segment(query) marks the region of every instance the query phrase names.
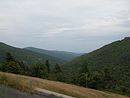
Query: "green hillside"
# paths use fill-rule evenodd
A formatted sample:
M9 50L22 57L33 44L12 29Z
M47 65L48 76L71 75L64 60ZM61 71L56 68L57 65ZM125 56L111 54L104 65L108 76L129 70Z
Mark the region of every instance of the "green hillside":
M23 49L29 50L35 52L44 54L52 56L58 58L62 59L66 61L69 61L81 55L81 54L71 52L61 51L57 51L49 50L41 49L32 47L28 47Z
M88 69L92 72L97 71L101 71L105 68L108 68L109 70L110 75L116 80L113 81L116 81L116 85L124 90L124 93L122 94L129 94L130 88L130 37L128 37L121 40L117 41L109 44L99 49L87 54L81 56L75 59L70 62L67 63L63 66L62 67L67 76L68 80L66 81L70 82L74 81L74 80L78 75L79 72L83 65L84 66L88 66ZM118 91L118 88L113 88L113 91Z
M5 54L8 52L10 52L14 57L15 58L20 61L22 61L26 64L31 64L39 62L45 62L43 61L48 60L52 63L63 63L64 61L64 60L54 57L44 54L37 53L27 50L23 49L10 46L5 44L1 42L0 43L0 62L4 62L3 61L5 57Z

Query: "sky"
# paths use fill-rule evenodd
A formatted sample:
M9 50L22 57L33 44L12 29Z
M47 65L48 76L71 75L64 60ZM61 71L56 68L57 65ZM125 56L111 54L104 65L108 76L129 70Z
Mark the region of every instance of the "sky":
M130 0L0 0L0 41L13 46L22 48L24 47L28 47L30 46L39 48L53 50L58 50L76 52L84 52L86 53L92 51L101 47L106 44L110 43L114 41L124 39L122 38L130 36Z

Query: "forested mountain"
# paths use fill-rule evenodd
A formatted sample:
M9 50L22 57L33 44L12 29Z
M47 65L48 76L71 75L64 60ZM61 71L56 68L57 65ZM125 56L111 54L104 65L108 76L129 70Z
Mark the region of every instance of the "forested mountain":
M64 51L60 51L48 50L42 49L31 47L27 47L23 49L29 50L34 52L48 55L58 58L62 59L66 61L69 61L83 54L78 53L80 54L77 53L69 52Z
M31 64L39 62L45 62L45 60L49 60L50 62L55 64L56 63L60 63L60 64L64 62L65 62L65 61L59 58L53 57L46 54L42 54L30 51L30 50L23 49L10 46L1 42L0 43L0 62L4 62L3 61L5 58L5 54L8 52L10 52L14 57L15 58L20 61L22 61L26 64Z
M111 65L130 65L130 37L126 37L128 38L125 38L122 40L117 41L104 46L105 47L103 47L99 49L94 51L87 54L85 54L79 57L74 59L71 61L67 63L66 63L64 67L66 68L70 68L70 67L75 70L76 69L77 69L83 65L84 65L88 64L90 68L95 69L100 68Z
M17 48L7 45L3 43L0 43L0 62L2 62L5 60L7 61L2 64L0 64L1 65L0 70L6 72L10 72L19 74L23 74L36 77L49 79L52 80L65 82L75 84L77 85L86 87L105 91L109 91L126 95L130 96L130 44L130 37L127 37L122 40L117 41L104 46L101 48L89 53L83 55L76 58L69 62L65 63L66 60L59 59L60 55L60 52L58 55L58 51L54 52L55 51L50 51L50 54L46 49L45 51L40 49L34 48L27 48L25 49ZM35 65L28 68L26 68L27 63L29 65ZM49 68L52 67L49 65L54 65L53 68ZM52 55L57 55L57 58L56 56ZM60 57L63 58L63 56ZM49 55L51 54L52 56Z
M111 89L116 92L117 91L124 92L125 94L129 94L130 89L130 37L127 37L122 40L117 41L109 44L99 49L87 54L85 54L67 63L63 66L62 67L67 76L67 81L70 82L75 82L78 77L77 77L83 67L84 68L86 65L88 68L86 71L87 72L89 68L89 73L90 72L96 74L97 74L96 72L104 73L100 77L100 74L96 79L95 77L96 85L102 84L100 83L101 82L97 83L99 79L103 77L105 71L104 70L106 67L107 69L107 74L109 74L109 78L112 78L114 82L110 81L112 80L106 80L113 83ZM90 82L91 84L93 80L90 80ZM103 85L107 85L107 82L106 84ZM104 80L103 78L102 81ZM108 84L110 84L109 82ZM99 88L100 90L100 87Z

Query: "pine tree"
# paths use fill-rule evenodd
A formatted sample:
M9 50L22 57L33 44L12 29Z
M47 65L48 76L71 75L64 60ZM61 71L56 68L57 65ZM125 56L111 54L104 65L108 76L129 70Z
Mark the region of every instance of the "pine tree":
M48 73L50 73L50 65L49 60L46 60L45 64L47 68Z
M0 69L1 70L5 72L9 72L18 74L19 72L20 74L21 69L20 64L15 60L16 59L12 57L14 56L10 55L12 54L8 52L6 53L5 62L4 61Z
M11 54L12 53L7 52L6 55L5 60L7 61L5 62L15 61L15 60Z
M62 71L59 65L57 64L56 64L54 69L54 73L62 73Z
M54 80L59 81L63 81L61 82L65 81L65 78L63 73L59 65L60 64L56 64L53 70L54 74Z

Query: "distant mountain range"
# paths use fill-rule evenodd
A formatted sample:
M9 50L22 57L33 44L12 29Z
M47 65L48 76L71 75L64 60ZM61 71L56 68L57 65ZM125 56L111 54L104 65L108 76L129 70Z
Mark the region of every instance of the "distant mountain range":
M79 55L77 53L77 55L73 53L68 52L56 51L50 51L50 52L49 54L49 50L44 50L42 51L42 49L32 48L27 48L21 49L23 48L18 48L8 45L4 43L0 42L0 62L3 62L5 57L6 52L10 52L17 60L22 61L27 64L31 64L39 62L45 62L45 60L48 60L53 64L57 63L62 64L67 61L70 60L75 57ZM40 49L41 51L39 51Z
M25 48L24 49L32 51L37 53L44 54L55 57L61 59L65 61L69 61L77 57L82 55L83 54L70 52L62 51L48 50L36 48L34 47L27 47Z

